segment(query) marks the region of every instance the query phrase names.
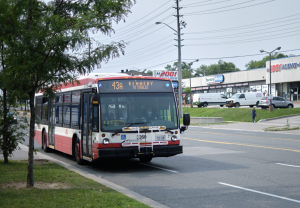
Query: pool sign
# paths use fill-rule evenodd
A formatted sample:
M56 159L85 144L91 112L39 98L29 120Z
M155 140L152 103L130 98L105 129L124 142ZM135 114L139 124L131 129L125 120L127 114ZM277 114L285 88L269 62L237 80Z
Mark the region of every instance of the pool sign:
M272 65L271 68L271 72L280 72L282 70L297 69L299 66L300 68L300 61L299 63L295 63L281 64ZM267 72L269 72L269 68L267 68Z
M166 71L154 70L154 77L168 78L172 80L178 80L178 72L176 71Z

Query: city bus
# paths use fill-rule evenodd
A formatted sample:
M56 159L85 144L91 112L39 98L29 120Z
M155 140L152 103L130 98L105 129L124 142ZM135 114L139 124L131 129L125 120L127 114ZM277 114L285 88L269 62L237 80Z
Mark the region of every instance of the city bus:
M62 85L56 93L54 98L44 97L42 93L36 93L36 112L35 139L42 147L46 153L52 149L74 156L73 157L79 165L87 161L91 162L103 158L138 158L142 162L149 162L155 157L168 157L183 153L183 149L180 143L180 133L186 130L189 124L189 115L184 115L184 126L180 126L178 114L178 108L171 79L154 77L138 76L127 76L123 74L92 74L78 78L79 83Z

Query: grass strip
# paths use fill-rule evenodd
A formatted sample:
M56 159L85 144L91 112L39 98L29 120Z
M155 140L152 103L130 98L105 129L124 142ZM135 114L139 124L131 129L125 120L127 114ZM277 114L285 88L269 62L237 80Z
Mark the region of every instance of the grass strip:
M35 160L34 169L34 174L35 188L30 189L24 188L17 188L26 183L28 161L16 161L10 160L8 164L4 164L2 159L0 161L0 171L1 175L0 180L0 203L1 207L22 207L26 208L39 207L107 207L150 207L109 188L90 179L86 178L55 163L46 160L37 162ZM53 184L58 185L53 189Z
M223 117L223 121L247 122L252 122L252 108L198 108L190 108L184 107L183 109L183 113L189 113L191 117ZM270 112L268 110L256 109L257 114L256 121L258 121L262 119L266 119L284 116L298 114L300 114L300 108L283 108L281 109L274 109L274 111ZM182 120L181 118L181 122L182 124Z
M268 127L262 130L267 131L283 131L296 130L300 129L300 126L292 127L289 125L286 125L282 126L276 126Z

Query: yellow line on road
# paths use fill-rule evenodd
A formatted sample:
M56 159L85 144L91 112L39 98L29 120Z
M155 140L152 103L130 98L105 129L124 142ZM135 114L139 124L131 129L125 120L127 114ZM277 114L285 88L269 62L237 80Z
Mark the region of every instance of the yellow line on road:
M207 132L195 131L191 131L194 132L198 132L210 134L219 134L224 135L235 136L250 137L258 138L269 139L284 140L295 141L300 142L300 140L292 139L275 138L263 137L259 137L246 135L240 134L242 135L236 134L229 134L219 133Z
M273 147L261 146L255 145L243 144L237 143L221 142L216 141L202 140L198 139L184 138L181 137L181 139L193 140L203 142L216 143L221 144L236 145L245 146L254 147L263 148L270 149L283 150L287 151L300 152L300 150L291 149L277 148Z

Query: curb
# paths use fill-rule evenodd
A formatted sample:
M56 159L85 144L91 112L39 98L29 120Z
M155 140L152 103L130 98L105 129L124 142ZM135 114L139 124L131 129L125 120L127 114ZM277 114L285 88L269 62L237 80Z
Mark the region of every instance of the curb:
M38 153L33 155L36 157L37 156L38 158L50 160L62 166L83 176L91 179L108 187L129 197L145 204L151 207L156 208L170 208L157 202L151 199L132 191L121 186L99 177L80 169L74 166L58 160L56 159L40 153L41 152L36 152ZM24 151L28 152L28 147L19 143L19 147Z
M296 116L300 116L300 114L292 114L294 115L290 115L278 117L266 119L262 119L257 122L262 122L267 121L274 120L278 119L291 117Z

